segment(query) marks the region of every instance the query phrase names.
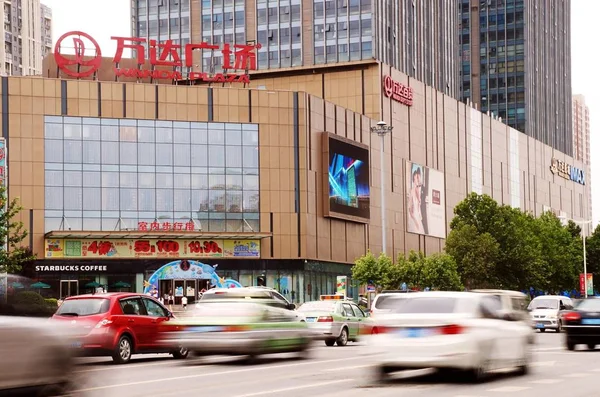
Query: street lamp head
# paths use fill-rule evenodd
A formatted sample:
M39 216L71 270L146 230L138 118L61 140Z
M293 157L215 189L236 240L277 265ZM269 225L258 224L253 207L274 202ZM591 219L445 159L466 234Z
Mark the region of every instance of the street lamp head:
M391 132L393 128L393 126L389 126L385 121L378 121L375 126L371 127L371 132L374 133L378 134L379 136L383 136L389 132Z

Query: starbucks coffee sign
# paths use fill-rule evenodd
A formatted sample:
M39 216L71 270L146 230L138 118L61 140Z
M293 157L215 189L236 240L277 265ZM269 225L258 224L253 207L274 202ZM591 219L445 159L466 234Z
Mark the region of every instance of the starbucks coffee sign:
M580 184L585 185L585 171L575 167L569 164L552 157L550 169L552 173L559 176L572 181Z

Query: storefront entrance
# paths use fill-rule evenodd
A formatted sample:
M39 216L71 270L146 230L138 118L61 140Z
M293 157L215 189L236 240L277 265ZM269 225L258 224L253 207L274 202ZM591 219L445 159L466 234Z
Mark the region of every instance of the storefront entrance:
M209 289L211 284L209 279L170 279L164 280L165 279L159 281L158 295L166 299L169 294L173 295L175 300L174 305L181 305L181 298L185 295L188 299L188 304L195 302L198 298L198 292L204 289Z
M60 280L60 292L59 290L60 295L60 299L63 299L70 296L74 296L79 294L79 284L78 280Z

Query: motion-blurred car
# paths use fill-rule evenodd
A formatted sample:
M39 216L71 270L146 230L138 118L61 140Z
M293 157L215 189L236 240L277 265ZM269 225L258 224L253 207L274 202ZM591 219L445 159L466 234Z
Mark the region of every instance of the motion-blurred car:
M455 370L462 371L474 380L482 380L490 370L516 367L521 375L527 373L531 355L531 339L532 329L513 312L507 312L502 309L502 301L496 296L482 293L460 292L428 292L408 294L405 299L399 300L390 313L376 321L379 333L371 337L374 353L382 353L375 356L378 361L376 366L378 378L383 381L393 372L409 369L437 368L443 370Z
M0 395L14 395L18 392L28 395L64 395L73 385L73 359L66 340L63 336L61 327L47 327L47 321L38 319L0 316L0 358Z
M338 299L326 299L319 301L306 302L297 309L304 316L309 327L317 333L316 338L323 340L327 346L332 346L337 343L338 346L345 346L350 341L355 342L359 340L360 335L370 334L373 328L372 322L362 310L354 302Z
M562 315L563 329L566 335L565 340L565 345L567 349L573 351L578 344L585 344L591 350L595 349L596 345L600 344L600 298L594 298L583 299L576 307L566 312Z
M176 358L181 359L186 358L188 352L179 345L167 346L159 342L159 327L163 329L174 321L174 315L156 300L149 296L132 293L109 293L107 294L83 295L66 298L52 318L52 321L68 324L70 341L74 354L88 356L111 356L114 362L120 364L128 363L133 354L150 353L170 353Z
M305 322L298 322L295 314L288 310L243 300L226 300L206 302L199 304L185 317L179 318L175 322L180 331L165 330L162 339L167 346L180 345L196 356L215 355L244 355L254 358L259 355L274 353L297 352L303 357L307 355L312 339L312 335Z
M380 293L376 295L372 303L370 311L370 317L374 318L380 315L388 313L394 306L395 301L398 299L402 299L407 296L408 293L414 293L414 291L408 290L399 290L397 291L385 290Z
M575 306L570 298L563 296L545 295L547 296L538 296L531 301L527 309L530 312L532 328L539 329L540 332L545 332L546 329L552 329L557 332L561 332L563 323L560 315L563 310L570 310Z

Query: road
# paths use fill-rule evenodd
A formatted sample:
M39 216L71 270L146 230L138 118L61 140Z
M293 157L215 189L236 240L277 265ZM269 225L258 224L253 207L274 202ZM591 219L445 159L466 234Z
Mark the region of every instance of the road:
M144 396L160 397L201 394L220 397L301 396L353 397L358 396L381 397L385 396L418 397L477 397L539 395L567 395L574 397L596 395L598 386L594 376L600 375L600 350L568 352L562 347L563 335L548 332L544 334L537 334L533 365L529 375L520 377L509 374L494 374L487 382L480 384L469 384L442 378L436 374L428 374L423 371L404 374L384 384L374 383L370 366L371 355L366 344L350 344L345 347L326 347L317 342L310 359L301 360L293 356L283 354L271 357L259 358L256 363L248 364L239 358L219 357L178 361L166 356L135 356L129 365L113 365L109 358L92 358L82 359L76 373L81 383L72 396Z

